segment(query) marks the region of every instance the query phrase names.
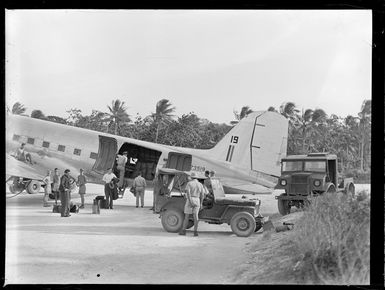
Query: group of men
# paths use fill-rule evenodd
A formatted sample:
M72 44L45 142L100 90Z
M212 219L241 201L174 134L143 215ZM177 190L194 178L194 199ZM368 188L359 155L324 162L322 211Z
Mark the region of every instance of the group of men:
M113 209L113 201L117 195L117 187L119 187L119 184L123 184L122 178L124 177L124 172L120 174L119 178L112 172L112 168L108 168L102 179L105 182L104 189L107 204L107 208ZM136 200L136 208L138 208L140 202L142 209L144 206L144 194L146 186L147 186L146 181L142 176L141 172L139 172L133 182L133 188L135 192Z
M84 174L84 170L80 168L80 173L76 181L70 174L69 168L64 171L64 175L60 176L59 169L55 167L53 176L51 178L51 170L47 170L47 173L43 180L45 184L43 202L43 206L49 206L48 201L49 194L52 192L55 198L55 203L57 203L57 199L60 199L61 203L61 217L70 217L71 195L71 191L75 188L74 184L78 186L78 192L81 198L81 204L79 208L84 208L84 196L86 192L86 186L87 180Z

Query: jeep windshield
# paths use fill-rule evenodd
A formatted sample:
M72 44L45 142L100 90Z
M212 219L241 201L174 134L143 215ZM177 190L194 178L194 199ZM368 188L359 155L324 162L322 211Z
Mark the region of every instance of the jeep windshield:
M326 172L326 162L324 161L305 161L304 171L317 172Z
M288 172L301 171L303 170L302 165L303 167L303 162L301 161L283 161L282 164L282 171Z

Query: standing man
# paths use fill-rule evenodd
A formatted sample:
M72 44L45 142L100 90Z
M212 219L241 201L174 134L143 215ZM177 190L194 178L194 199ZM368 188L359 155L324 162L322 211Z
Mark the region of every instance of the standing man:
M80 175L78 176L77 185L79 188L78 194L79 192L81 199L81 206L78 208L84 208L84 196L86 192L86 185L85 185L87 182L86 178L83 174L84 170L82 169L80 169Z
M115 178L117 178L115 174L113 173L112 172L112 168L108 168L107 171L108 172L104 175L102 179L105 183L104 190L107 203L107 208L113 209L113 198L112 194L113 194L112 190L110 186L110 182ZM120 180L119 181L120 183Z
M124 180L125 166L127 162L128 158L127 157L128 152L126 151L122 153L124 154L122 155L118 154L116 159L117 163L117 168L119 171L119 181L118 186L121 190L122 186L123 188Z
M140 196L141 205L142 209L144 205L144 195L146 184L147 186L145 179L141 176L141 172L139 170L138 176L134 179L133 186L135 188L136 196L136 208L138 208L139 204L139 198Z
M199 211L202 206L205 190L202 184L197 180L198 176L193 172L188 177L189 181L186 186L186 201L184 209L185 216L183 224L182 229L179 233L179 235L185 235L189 219L189 215L193 213L194 225L194 236L198 236L198 231L197 233L199 219L198 215Z
M69 217L70 215L70 197L71 183L70 170L66 169L63 176L61 177L59 189L60 193L61 205L61 217Z
M49 195L51 192L51 181L52 183L51 176L51 170L47 170L47 173L43 180L43 181L45 184L44 190L43 205L45 207L49 207L48 200Z
M54 193L55 197L55 204L57 204L57 200L60 199L59 191L60 181L60 175L58 169L59 168L55 168L54 170L53 181L53 185L52 192Z

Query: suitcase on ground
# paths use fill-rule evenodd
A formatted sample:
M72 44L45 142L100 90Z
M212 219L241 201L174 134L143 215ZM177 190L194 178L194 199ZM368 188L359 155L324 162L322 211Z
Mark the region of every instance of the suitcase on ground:
M75 204L72 204L70 207L70 212L73 213L78 213L79 211L79 206Z
M56 213L61 213L61 205L59 204L54 204L53 207L53 211L51 212Z
M105 199L101 199L99 200L100 208L105 209L109 208L107 206L107 200Z

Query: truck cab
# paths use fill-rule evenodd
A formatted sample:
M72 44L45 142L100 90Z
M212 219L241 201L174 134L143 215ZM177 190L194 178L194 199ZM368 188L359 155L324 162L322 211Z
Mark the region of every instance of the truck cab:
M281 175L275 189L283 189L285 192L275 198L278 200L278 210L283 215L289 214L292 206L299 208L303 207L307 203L310 196L316 196L325 193L330 193L343 192L354 196L354 185L352 177L343 179L338 177L337 162L337 155L326 152L321 153L310 153L306 155L291 155L281 160Z

